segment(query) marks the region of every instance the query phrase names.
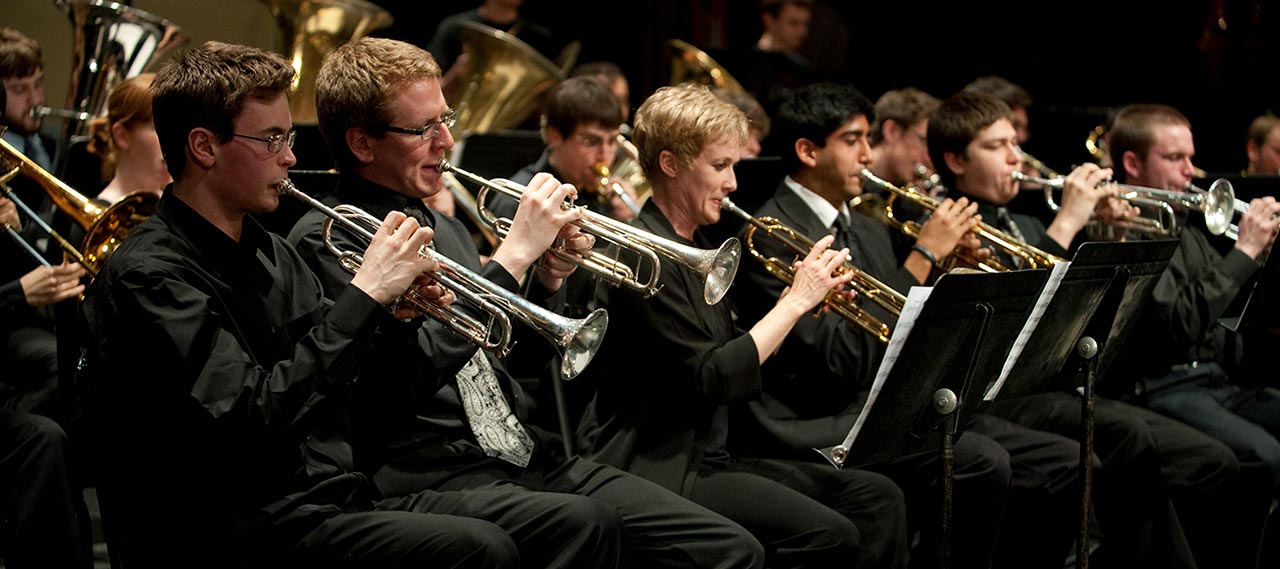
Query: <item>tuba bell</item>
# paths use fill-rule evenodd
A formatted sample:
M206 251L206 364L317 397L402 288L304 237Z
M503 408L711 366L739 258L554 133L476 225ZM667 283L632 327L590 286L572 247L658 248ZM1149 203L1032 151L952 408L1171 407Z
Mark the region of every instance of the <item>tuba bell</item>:
M144 72L161 56L186 43L189 39L180 28L168 20L142 10L107 0L54 0L70 19L73 29L73 57L66 109L42 111L47 116L70 118L61 131L54 155L55 170L60 170L65 163L66 151L73 139L84 135L88 131L83 119L104 115L110 89L119 82Z
M671 39L667 42L676 52L671 61L671 78L670 85L677 85L688 82L719 88L729 91L746 92L745 88L729 74L727 70L702 50L682 40L676 39Z
M513 35L494 28L470 22L463 22L459 31L459 38L468 56L467 71L461 82L461 91L454 103L458 118L451 130L459 140L469 133L483 133L518 127L534 112L544 94L565 78L562 70L530 46Z
M279 51L291 60L296 72L290 104L293 121L297 124L317 124L318 120L315 104L315 80L324 57L346 43L360 38L375 30L391 25L394 20L388 11L366 0L267 0L280 32L282 46Z

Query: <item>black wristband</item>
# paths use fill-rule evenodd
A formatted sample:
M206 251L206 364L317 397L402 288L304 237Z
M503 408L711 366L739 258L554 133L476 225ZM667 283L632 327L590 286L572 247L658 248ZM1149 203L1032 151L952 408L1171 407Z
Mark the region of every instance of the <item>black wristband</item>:
M930 261L935 268L938 266L938 259L932 252L925 247L918 244L912 244L911 250L918 252Z

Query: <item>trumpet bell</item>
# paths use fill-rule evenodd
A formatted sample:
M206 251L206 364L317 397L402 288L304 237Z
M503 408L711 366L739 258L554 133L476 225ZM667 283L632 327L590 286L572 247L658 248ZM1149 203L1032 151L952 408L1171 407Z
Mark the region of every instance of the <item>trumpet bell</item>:
M602 344L608 324L608 313L603 309L596 309L585 318L578 320L558 334L558 338L549 338L553 343L564 347L561 362L561 377L567 380L576 377L586 368ZM540 333L545 329L539 328Z
M318 118L315 106L315 82L322 62L325 57L346 43L363 37L376 30L390 25L395 21L388 11L366 0L267 0L271 13L276 20L283 44L279 51L290 59L296 72L290 100L291 113L295 124L318 124Z

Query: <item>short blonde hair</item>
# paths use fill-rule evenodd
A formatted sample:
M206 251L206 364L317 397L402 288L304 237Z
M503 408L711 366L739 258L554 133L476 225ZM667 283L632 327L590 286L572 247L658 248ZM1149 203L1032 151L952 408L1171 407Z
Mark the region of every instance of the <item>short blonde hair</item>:
M650 182L662 180L659 158L662 151L671 151L682 165L690 165L707 144L714 142L725 142L745 144L749 136L748 121L744 113L732 104L716 96L706 86L687 83L672 87L662 87L644 101L636 113L633 136L640 155L641 168Z
M406 85L425 79L441 77L441 69L430 53L411 44L386 38L365 37L343 45L325 59L316 77L316 103L319 125L339 168L352 166L356 161L345 141L346 132L352 128L362 128L376 136L381 136L392 118L392 101Z

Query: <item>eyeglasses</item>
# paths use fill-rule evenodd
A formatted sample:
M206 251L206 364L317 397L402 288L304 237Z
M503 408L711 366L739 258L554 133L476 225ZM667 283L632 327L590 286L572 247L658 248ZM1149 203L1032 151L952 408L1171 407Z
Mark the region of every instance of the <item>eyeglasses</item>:
M442 114L439 118L429 121L421 127L412 129L392 126L383 126L385 131L398 133L415 135L419 136L424 140L429 140L438 136L440 132L440 126L451 127L455 124L457 117L457 112L453 109L449 109Z
M233 132L233 136L267 143L267 151L273 154L277 153L286 145L292 149L297 135L297 130L291 130L286 133L278 133L265 138L241 134Z

